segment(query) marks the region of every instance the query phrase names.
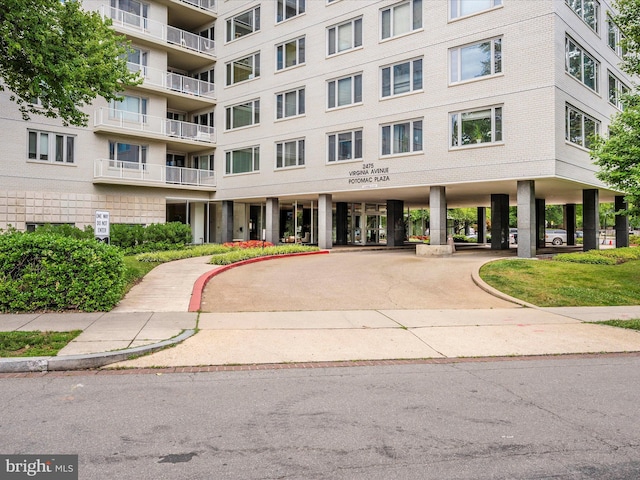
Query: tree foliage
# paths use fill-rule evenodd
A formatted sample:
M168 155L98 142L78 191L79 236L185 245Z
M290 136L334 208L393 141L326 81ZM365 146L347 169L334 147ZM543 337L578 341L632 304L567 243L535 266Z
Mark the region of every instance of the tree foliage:
M609 127L608 139L601 136L595 138L591 147L591 156L600 170L596 175L601 180L610 186L627 194L626 199L629 206L625 213L637 215L640 211L640 96L637 89L622 96L623 111L614 116ZM613 3L618 12L613 18L623 34L621 45L626 50L620 66L629 75L640 75L640 0L617 0Z
M594 140L591 151L591 155L601 170L595 175L601 180L614 188L627 194L626 199L629 205L629 213L640 213L640 96L627 96L625 109L616 115L610 125L608 138L598 137Z
M137 75L128 71L125 56L127 47L123 39L110 28L110 20L105 22L98 13L84 11L79 1L41 0L0 0L0 90L6 88L12 92L10 99L18 104L24 119L28 120L31 114L40 114L51 118L60 117L65 124L83 126L87 125L88 115L80 109L100 96L108 100L116 99L123 86L139 83ZM40 102L37 106L32 104L36 98Z
M618 12L613 18L615 22L624 34L624 36L621 41L621 45L626 51L621 67L629 74L640 74L640 0L615 0L614 5Z

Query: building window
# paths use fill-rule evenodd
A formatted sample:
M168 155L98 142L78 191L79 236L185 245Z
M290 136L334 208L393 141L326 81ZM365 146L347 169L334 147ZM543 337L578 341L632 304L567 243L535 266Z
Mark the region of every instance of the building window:
M450 0L449 6L450 12L450 19L454 19L462 17L491 9L502 5L502 0Z
M300 166L304 166L305 162L305 139L300 139L291 141L276 143L276 169Z
M250 34L259 30L260 30L260 6L235 16L226 20L226 41L229 42L233 40Z
M119 142L109 141L109 151L110 167L121 168L138 168L145 165L147 161L147 153L148 147L145 145L121 143Z
M328 155L327 159L329 163L341 161L358 160L363 158L363 130L358 130L328 134L327 140L328 138Z
M37 160L54 163L74 163L75 155L75 136L61 134L53 132L47 132L28 130L28 158L32 160Z
M450 49L450 66L451 72L450 82L454 83L497 74L502 72L501 51L502 38L498 38L464 46Z
M567 72L586 86L596 92L599 90L598 79L600 65L594 58L587 53L576 43L570 38L566 36L565 43L565 69Z
M624 107L622 103L622 96L629 92L629 88L610 72L609 71L608 78L608 98L610 103L618 108L618 109L623 110Z
M565 114L566 125L565 132L565 139L570 143L587 148L591 147L591 137L599 134L600 126L600 122L569 105L566 105Z
M260 101L259 99L225 108L226 114L226 122L225 126L227 130L258 124L260 123Z
M131 47L128 53L124 54L124 58L126 58L128 70L131 72L140 72L142 76L146 76L147 74L148 52L141 49L137 47Z
M305 38L302 37L277 46L276 49L277 61L276 70L281 70L305 63Z
M381 138L382 142L381 149L382 156L389 155L394 155L415 152L421 152L423 149L423 132L422 120L415 120L406 122L387 125L382 126Z
M468 145L487 143L502 142L502 107L492 107L481 110L458 112L450 114L451 136L451 147L458 147Z
M260 77L260 54L259 52L243 58L238 59L226 64L226 84L227 86L255 78Z
M139 123L146 123L147 107L147 99L129 95L125 95L123 99L119 101L112 100L110 103L110 118L125 121Z
M422 90L423 86L423 74L422 59L416 59L416 60L400 63L382 68L381 71L381 97L387 97Z
M328 55L332 55L362 46L362 18L360 18L327 28L328 38Z
M192 157L192 163L194 168L202 170L213 171L214 169L214 157L213 153L208 155L197 155Z
M566 3L593 31L598 32L598 20L600 8L600 3L596 0L565 0Z
M255 146L242 149L234 150L225 152L225 174L234 174L247 173L259 171L259 146Z
M288 19L292 18L305 12L305 0L277 0L276 22L278 23Z
M614 22L612 18L607 15L607 42L609 46L617 55L621 57L626 54L626 49L622 45L622 40L624 37L619 28Z
M281 119L305 114L305 91L304 87L299 89L276 94L276 118Z
M328 109L360 103L362 102L362 74L356 74L358 75L349 76L334 80L328 81Z
M422 28L422 0L409 0L381 10L381 39L386 39L399 36L410 32Z

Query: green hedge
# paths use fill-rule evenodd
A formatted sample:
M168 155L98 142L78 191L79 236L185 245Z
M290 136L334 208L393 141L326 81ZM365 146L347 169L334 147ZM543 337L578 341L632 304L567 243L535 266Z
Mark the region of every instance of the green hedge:
M139 253L181 249L192 241L191 226L178 222L170 222L162 224L151 224L147 226L140 225L112 224L110 227L110 244L120 247L128 254L135 254Z
M49 233L44 233L36 235L24 233L8 233L0 236L0 311L38 311L45 310L58 311L72 309L87 311L105 311L111 309L120 299L123 291L125 269L122 252L117 248L92 240L82 240Z
M249 248L233 247L216 244L209 244L190 247L181 250L143 253L136 255L135 259L142 262L160 262L162 263L187 258L212 255L213 258L210 263L222 265L260 256L315 251L319 250L318 247L295 245L286 245L273 247L257 248Z
M60 224L56 225L46 224L36 228L33 233L38 235L45 234L55 234L78 239L94 239L94 232L93 227L87 226L82 230L77 227L67 224Z
M613 265L633 260L640 260L640 248L634 247L597 250L593 250L585 252L580 252L561 254L555 256L553 260L565 262L593 264L609 265Z
M218 254L213 256L209 263L216 265L226 265L254 258L265 256L290 254L314 251L318 251L319 247L313 247L297 245L291 245L289 246L276 246L261 248L255 248L237 249L224 253Z

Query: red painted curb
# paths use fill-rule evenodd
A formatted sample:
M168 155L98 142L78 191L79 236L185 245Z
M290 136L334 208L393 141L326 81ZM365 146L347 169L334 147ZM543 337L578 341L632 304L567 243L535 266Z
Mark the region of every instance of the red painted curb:
M194 284L188 310L190 312L196 312L200 310L203 290L210 279L219 274L236 267L252 263L269 260L297 256L301 256L323 254L328 254L329 250L323 250L319 251L294 253L257 257L227 265L221 266L200 276Z

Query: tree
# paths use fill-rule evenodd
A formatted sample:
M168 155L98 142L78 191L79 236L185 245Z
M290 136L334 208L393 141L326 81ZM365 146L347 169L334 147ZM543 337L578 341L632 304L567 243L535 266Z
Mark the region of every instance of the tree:
M596 175L601 180L612 187L627 194L626 198L629 208L625 211L619 213L637 214L640 210L640 96L637 89L622 96L623 111L614 116L610 125L608 138L596 136L591 145L591 156L600 170ZM640 0L616 0L614 4L618 12L613 19L624 35L620 43L625 51L621 67L626 72L631 75L640 75Z
M591 149L591 155L601 170L595 175L604 182L614 188L627 194L626 199L629 206L627 213L640 213L640 95L630 95L625 100L625 109L616 115L609 127L609 138L599 137L594 139Z
M122 87L139 83L138 73L130 73L127 69L125 54L128 48L122 37L116 34L98 13L84 11L79 1L43 0L0 0L0 91L6 88L12 92L10 100L16 102L25 120L29 119L31 114L41 114L50 118L60 117L65 125L87 126L88 115L80 109L100 96L108 101L120 98L118 94ZM38 105L32 105L37 100Z

